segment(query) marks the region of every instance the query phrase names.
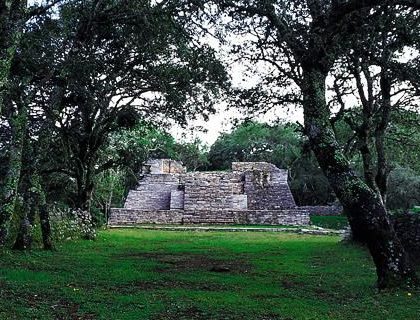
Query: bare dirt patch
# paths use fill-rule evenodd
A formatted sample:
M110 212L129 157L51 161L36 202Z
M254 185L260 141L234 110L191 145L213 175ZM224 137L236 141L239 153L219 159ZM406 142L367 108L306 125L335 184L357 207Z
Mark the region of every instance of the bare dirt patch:
M176 272L201 271L232 273L245 273L250 271L251 267L249 263L241 259L238 259L234 257L228 260L217 259L208 255L199 254L183 253L170 254L166 253L129 253L117 256L120 258L132 258L137 257L137 258L153 260L159 264L154 271L161 272L169 272L167 271Z

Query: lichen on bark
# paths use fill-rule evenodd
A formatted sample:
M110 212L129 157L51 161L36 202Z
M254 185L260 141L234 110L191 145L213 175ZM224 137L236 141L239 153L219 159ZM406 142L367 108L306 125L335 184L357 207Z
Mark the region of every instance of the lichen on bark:
M10 122L10 126L12 130L12 140L10 146L8 166L4 184L0 194L0 246L4 246L7 240L10 224L10 222L14 212L18 195L19 182L21 177L22 161L22 156L24 141L26 133L27 121L28 114L26 105L20 108L19 112L12 117Z

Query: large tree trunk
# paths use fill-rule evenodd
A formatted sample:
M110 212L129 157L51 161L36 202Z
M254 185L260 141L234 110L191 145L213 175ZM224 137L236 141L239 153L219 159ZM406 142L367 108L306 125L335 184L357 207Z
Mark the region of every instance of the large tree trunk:
M48 210L45 194L41 185L39 174L34 173L30 179L30 192L29 189L25 198L25 207L29 207L25 211L21 219L21 222L16 240L13 249L22 250L30 249L32 242L32 229L34 225L36 213L39 214L43 246L45 250L53 250L54 248L52 239L52 235Z
M94 186L92 174L93 172L93 166L87 166L88 169L82 171L82 175L78 177L77 182L78 192L76 202L76 206L78 210L76 210L77 218L79 222L83 228L83 233L82 237L87 240L93 240L96 238L96 234L91 213L91 204Z
M10 72L16 52L20 44L23 32L22 32L25 21L25 11L27 4L26 0L13 1L11 0L0 0L0 114L3 109L4 98L8 94L10 87L9 89Z
M9 164L8 162L9 167L5 179L3 189L0 195L0 246L4 246L8 237L10 222L15 209L16 202L18 194L18 187L21 176L22 162L22 155L27 123L27 113L26 106L25 106L19 110L19 113L13 116L10 122L12 133L12 139L10 147Z
M39 175L35 173L31 178L31 182L32 192L34 200L34 204L37 208L39 213L40 223L42 236L43 244L45 250L53 250L54 248L51 229L48 207L46 199L45 193L41 184L41 180Z
M362 157L363 169L365 181L367 185L379 195L381 195L375 179L376 176L375 169L373 162L373 159L370 145L371 145L372 140L370 137L370 130L366 128L366 129L361 128L360 130L364 132L360 133L358 138L359 148L360 153ZM372 127L372 122L371 125Z
M32 243L32 227L29 220L28 215L25 213L21 219L21 220L18 231L17 237L13 246L14 251L15 250L24 250L31 249Z
M325 93L325 82L327 73L314 68L307 68L304 72L304 82L302 88L304 104L305 129L311 145L320 166L328 179L331 186L345 209L353 231L363 238L367 245L375 263L378 279L378 286L381 288L400 285L404 282L416 281L416 276L408 256L396 235L380 197L371 189L354 173L340 148L332 129L330 121L330 112L326 104Z
M32 245L32 228L34 221L31 216L31 210L35 207L30 194L29 185L27 184L24 189L23 193L24 193L21 217L20 218L20 224L18 230L17 236L13 248L15 250L24 250L31 249Z
M47 205L44 200L44 202L40 204L39 208L39 212L41 228L43 244L45 250L52 250L54 249L54 245L53 245L51 228L48 209Z
M88 171L83 171L82 175L76 179L77 181L77 192L76 207L84 211L90 211L93 189L94 184L90 175Z
M13 34L10 23L9 19L10 9L9 10L10 4L4 0L0 0L0 115L3 109L4 98L7 94L9 90L9 84L10 72L13 60L15 55L16 49L13 45Z
M5 99L10 93L10 75L14 58L22 38L25 19L25 12L27 5L27 0L12 1L10 0L0 0L0 115L4 108ZM17 193L17 189L20 177L23 139L26 126L27 110L22 111L16 118L12 119L12 140L10 155L8 172L5 178L4 186L0 196L0 246L4 246L8 236L10 219L14 210Z

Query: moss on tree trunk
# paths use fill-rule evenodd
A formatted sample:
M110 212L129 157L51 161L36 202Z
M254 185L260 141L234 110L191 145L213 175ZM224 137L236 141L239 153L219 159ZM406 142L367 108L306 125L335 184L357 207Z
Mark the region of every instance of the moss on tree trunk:
M27 0L17 1L6 0L0 2L0 114L3 109L4 98L8 93L10 88L9 87L10 73L17 49L20 45L22 39L25 20L25 12L27 5Z
M27 110L26 106L23 106L18 113L13 116L10 121L10 124L12 132L12 139L10 147L9 156L8 168L3 188L0 194L0 246L4 246L8 237L10 222L14 212L18 193L18 188L21 176L22 164L22 155L26 129L27 125Z

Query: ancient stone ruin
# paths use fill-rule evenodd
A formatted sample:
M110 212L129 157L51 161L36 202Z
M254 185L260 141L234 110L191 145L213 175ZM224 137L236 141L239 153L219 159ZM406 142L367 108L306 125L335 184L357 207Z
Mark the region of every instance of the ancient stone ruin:
M112 226L142 224L254 224L281 225L309 225L309 211L296 205L287 182L287 170L280 169L270 163L260 162L232 162L232 170L227 172L188 172L179 162L168 159L150 160L143 168L143 174L136 189L130 191L127 197L124 208L113 208L108 223Z

